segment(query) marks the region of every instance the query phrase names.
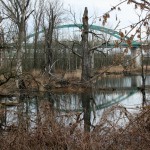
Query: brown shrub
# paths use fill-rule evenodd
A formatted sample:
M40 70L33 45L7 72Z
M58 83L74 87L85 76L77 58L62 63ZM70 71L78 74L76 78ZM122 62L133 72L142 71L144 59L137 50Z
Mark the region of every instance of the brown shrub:
M82 120L82 116L81 113L76 114L78 119L70 125L66 125L63 121L63 117L58 117L51 107L51 104L48 102L42 102L39 108L40 112L37 116L36 122L36 126L32 128L29 127L29 120L23 118L21 123L18 123L17 128L13 126L11 129L3 131L0 132L0 149L3 150L47 150L45 149L52 150L140 150L140 149L144 150L148 150L150 146L150 111L149 106L141 110L141 112L135 115L130 114L124 107L120 106L116 106L109 109L103 113L101 120L97 125L91 127L91 132L85 132L82 128L78 128ZM124 121L124 126L121 125L122 118ZM74 114L68 114L69 117L72 116L74 117Z

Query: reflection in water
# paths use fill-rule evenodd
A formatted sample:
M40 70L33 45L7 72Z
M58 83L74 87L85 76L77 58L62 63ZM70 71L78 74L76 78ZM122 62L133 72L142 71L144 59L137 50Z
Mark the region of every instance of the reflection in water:
M119 88L119 87L123 88L130 87L138 87L142 86L142 80L141 76L126 76L124 77L116 78L112 78L108 77L104 78L103 79L96 82L96 87L106 87L104 88L108 87ZM150 77L150 76L147 76L146 79L146 85L150 85L149 81Z
M7 127L13 125L17 126L24 125L24 127L28 130L31 128L35 127L39 123L41 119L40 117L44 115L44 106L42 110L41 104L45 103L46 109L48 106L49 112L49 116L54 114L55 113L59 116L67 114L71 114L70 116L79 112L83 114L81 119L82 120L83 118L84 124L84 130L86 131L90 131L91 125L98 123L103 111L103 109L107 109L110 106L119 102L125 99L126 103L129 104L129 102L133 106L138 103L140 104L139 100L134 102L134 100L136 100L139 95L138 93L133 93L131 96L131 92L113 93L115 92L107 93L103 92L103 93L97 91L92 93L70 94L65 94L53 95L50 93L45 93L43 96L39 97L40 96L28 97L24 98L22 101L22 98L17 106L13 106L11 107L5 106L5 112L3 118L6 118L2 120L1 121L3 125L3 126ZM67 115L67 119L65 119L65 122L69 124L69 123L74 121L74 119L69 120ZM127 96L130 95L130 97ZM24 122L24 124L21 123Z
M82 103L83 113L84 126L84 130L86 131L90 131L91 121L91 107L90 102L94 101L93 100L92 95L92 93L82 93L81 96Z
M76 93L72 94L64 93L54 94L47 92L41 95L38 94L33 96L21 95L20 97L6 98L2 98L1 101L2 105L0 110L3 110L3 113L0 114L0 127L8 127L13 125L16 126L24 126L27 131L37 126L36 125L40 123L41 118L45 113L49 113L49 116L61 116L66 116L66 114L71 114L73 117L69 119L68 115L67 116L64 122L68 124L71 122L75 122L75 117L72 114L80 113L82 114L80 120L84 120L84 130L89 132L92 126L99 122L101 117L105 108L106 111L108 107L117 103L119 103L127 107L137 107L141 106L143 97L143 95L145 99L150 95L149 91L145 91L138 92L134 90L124 89L126 90L108 91L101 91L95 90L88 93ZM99 81L98 85L103 87L107 84L108 87L114 87L112 86L119 87L121 86L126 87L135 87L140 86L141 82L139 77L135 77L136 81L133 77L126 77L119 79L111 79ZM18 101L19 104L10 106L6 105L5 106L6 102L14 101ZM44 112L46 110L40 106L44 103L46 103L45 105L49 110L48 112ZM62 121L61 119L57 119L57 121ZM146 84L148 84L147 79ZM24 124L21 123L24 122Z

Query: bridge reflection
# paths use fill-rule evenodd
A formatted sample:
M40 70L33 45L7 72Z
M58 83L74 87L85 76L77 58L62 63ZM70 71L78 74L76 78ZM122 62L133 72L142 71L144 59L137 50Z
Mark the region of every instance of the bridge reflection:
M43 103L47 103L44 105L50 109L50 114L57 116L56 118L59 122L58 116L63 116L64 116L64 123L68 124L75 121L76 114L82 113L80 117L84 120L84 130L89 131L94 120L94 123L98 122L102 115L105 110L109 107L115 104L121 103L124 105L129 105L134 107L142 105L142 94L139 90L138 92L135 87L140 86L139 78L127 77L122 79L112 79L102 80L97 83L97 86L105 87L106 83L110 87L118 88L122 86L122 90L110 91L106 91L94 90L90 92L80 93L71 93L73 94L65 93L61 93L57 94L53 93L46 93L41 95L37 95L32 96L28 95L23 97L18 97L2 98L0 108L1 106L0 122L0 126L3 128L13 125L17 125L23 122L27 121L28 128L32 128L36 126L39 116L44 116L45 110L41 107ZM19 101L14 105L9 106L4 103L2 105L2 101L8 102L11 101ZM150 95L149 91L146 91L146 96ZM123 86L128 88L123 90ZM146 84L148 84L149 78L148 76L148 80Z

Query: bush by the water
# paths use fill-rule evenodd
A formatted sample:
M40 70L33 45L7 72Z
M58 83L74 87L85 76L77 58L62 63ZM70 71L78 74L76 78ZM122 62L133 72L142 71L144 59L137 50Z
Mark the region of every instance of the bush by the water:
M120 106L114 106L103 113L99 123L91 127L91 131L89 132L83 130L81 122L83 121L81 113L75 114L77 120L67 125L62 121L63 117L58 116L51 108L51 103L43 103L40 108L40 112L36 115L36 122L32 122L28 116L24 116L23 111L17 114L19 119L17 124L12 125L0 131L0 149L3 150L65 150L148 150L150 147L150 108L149 106L142 108L141 112L134 114L129 113L124 107ZM72 114L68 114L69 118ZM124 125L122 127L122 121ZM34 124L33 128L31 124Z

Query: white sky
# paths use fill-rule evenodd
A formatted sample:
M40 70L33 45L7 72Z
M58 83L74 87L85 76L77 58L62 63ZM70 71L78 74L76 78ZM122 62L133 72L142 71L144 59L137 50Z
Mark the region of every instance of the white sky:
M95 16L98 16L93 24L100 25L100 26L102 25L102 21L101 20L100 22L98 17L102 16L104 13L108 12L111 8L124 0L61 0L59 1L63 3L63 6L65 10L69 10L71 6L72 13L73 12L74 12L76 16L77 23L81 23L82 17L84 10L85 7L89 7L88 8L89 15L90 21L91 24ZM111 12L110 13L110 20L109 18L107 25L106 23L106 27L113 29L115 28L119 21L121 22L116 30L118 30L128 26L139 21L137 20L139 19L137 13L140 14L141 11L139 10L135 10L134 8L134 4L127 5L127 1L119 6L121 9L121 11L118 11L117 9ZM33 23L30 23L29 27L31 31L33 28ZM67 24L71 22L69 21L64 20L63 24ZM143 12L143 16L145 16L145 12ZM118 19L116 22L116 14ZM131 32L131 34L135 34L132 32ZM129 30L130 28L126 29ZM69 12L68 15L69 17ZM72 21L71 23L73 23ZM143 35L142 37L144 37ZM71 15L70 16L71 18Z
M78 20L81 18L85 7L88 7L89 13L89 17L95 16L94 15L95 13L97 17L101 16L105 13L110 10L112 6L114 6L124 0L63 0L64 6L67 10L68 9L70 4L72 11L74 11L76 15ZM121 11L118 11L117 9L110 13L110 18L107 25L108 27L113 28L115 27L119 20L121 21L118 28L119 29L127 26L138 21L137 9L135 12L134 5L135 4L129 5L127 5L126 1L125 3L120 5ZM96 24L101 25L101 22L97 19L95 23ZM116 22L116 13L117 15L118 20ZM140 12L139 10L138 13ZM143 15L144 17L144 14Z

